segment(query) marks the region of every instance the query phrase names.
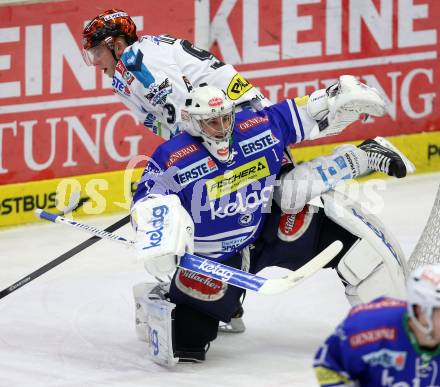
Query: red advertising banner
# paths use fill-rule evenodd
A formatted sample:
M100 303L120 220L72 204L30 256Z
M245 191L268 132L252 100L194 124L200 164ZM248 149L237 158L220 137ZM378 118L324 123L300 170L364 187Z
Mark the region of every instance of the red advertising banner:
M133 155L149 154L161 140L146 130L116 98L111 90L111 80L83 62L80 47L81 32L86 22L105 9L116 7L124 9L134 18L140 34L159 34L166 33L194 41L197 46L209 49L225 61L232 64L273 102L288 97L301 96L334 83L340 74L352 74L360 77L361 81L375 87L383 93L389 104L389 114L385 117L357 124L335 139L330 138L323 142L359 139L379 134L383 136L440 130L440 103L438 99L440 2L435 0L170 0L160 3L156 1L97 1L75 0L4 6L0 8L0 184L4 184L111 171L123 169Z

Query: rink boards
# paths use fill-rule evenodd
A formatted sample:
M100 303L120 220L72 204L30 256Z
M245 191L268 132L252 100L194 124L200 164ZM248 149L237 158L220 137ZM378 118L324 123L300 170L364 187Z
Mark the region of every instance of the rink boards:
M123 170L70 177L3 185L0 194L0 226L10 226L38 221L34 215L34 211L37 207L56 212L58 202L58 209L62 209L72 191L80 191L83 204L79 210L75 212L75 216L94 215L115 212L127 212L130 205L131 195L142 172L141 167L134 170ZM417 173L435 172L440 170L440 131L390 137L388 138L416 165ZM330 154L335 146L341 143L294 148L293 152L296 162L306 161L322 155ZM379 178L380 174L373 174L368 177Z

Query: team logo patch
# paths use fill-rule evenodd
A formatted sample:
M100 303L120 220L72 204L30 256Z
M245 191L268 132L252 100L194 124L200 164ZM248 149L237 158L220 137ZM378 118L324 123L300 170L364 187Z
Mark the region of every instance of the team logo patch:
M253 87L252 84L239 74L237 73L232 79L229 84L227 90L227 95L229 99L233 100L237 100Z
M146 98L153 106L165 104L168 94L172 93L172 86L169 80L169 78L166 78L160 85L154 84L149 87L149 91L145 96Z
M177 161L182 159L199 150L199 147L195 144L190 144L174 152L170 155L168 160L166 163L167 168L171 167Z
M238 127L241 132L244 132L248 130L253 127L269 122L269 120L267 116L257 116L237 124Z
M209 155L208 157L198 161L180 170L177 176L178 182L183 188L192 182L197 180L213 172L219 170L215 162Z
M235 191L252 183L270 175L269 167L265 157L261 157L239 167L227 172L223 175L214 178L207 181L206 184L209 200L214 200Z
M385 368L394 368L399 371L404 369L407 353L403 351L394 351L384 348L384 349L366 354L362 356L362 360L367 363L373 366L379 365Z
M373 343L383 340L392 341L396 340L396 328L382 327L376 329L366 330L356 334L351 335L349 338L350 347L354 348Z
M130 85L134 79L134 77L126 68L123 62L122 61L118 61L116 65L116 71L117 71L121 74L123 79Z
M217 301L223 297L227 289L227 284L215 279L210 278L206 276L186 270L178 269L175 282L178 289L184 293L199 300L206 301Z
M238 223L242 226L247 226L252 223L254 217L252 213L247 213L249 214L244 214L238 219Z
M267 149L279 143L279 140L272 134L271 130L266 130L258 135L246 140L239 142L239 146L244 156L247 157Z
M286 242L292 242L298 239L306 232L310 225L313 217L313 212L309 210L309 206L306 206L302 211L296 214L289 214L283 213L280 219L278 229L278 238Z

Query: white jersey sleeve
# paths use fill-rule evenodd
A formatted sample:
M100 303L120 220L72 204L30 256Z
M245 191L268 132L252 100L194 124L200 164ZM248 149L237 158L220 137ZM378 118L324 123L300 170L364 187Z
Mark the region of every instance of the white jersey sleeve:
M262 102L263 106L268 106L270 103L255 87L242 76L237 71L232 65L224 63L208 51L195 47L192 43L186 40L177 39L173 45L173 55L178 66L191 82L193 86L198 86L203 83L222 89L227 94L228 98L238 104L249 101L253 98L257 97Z
M188 41L167 36L147 36L142 37L132 45L127 47L117 64L113 82L114 90L125 104L138 118L147 127L156 134L166 139L170 138L181 130L182 123L181 116L181 110L192 87L205 83L215 86L224 90L230 99L238 104L256 97L261 100L263 106L270 103L230 65L226 65L210 53L195 47Z

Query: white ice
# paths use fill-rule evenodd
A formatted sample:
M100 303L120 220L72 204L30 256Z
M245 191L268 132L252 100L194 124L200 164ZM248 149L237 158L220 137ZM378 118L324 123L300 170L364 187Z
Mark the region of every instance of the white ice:
M332 270L323 270L282 296L260 296L248 293L245 303L245 320L248 330L242 334L223 334L212 344L205 363L194 365L179 365L170 371L149 361L145 344L136 339L134 327L134 309L131 291L134 284L151 279L144 270L142 263L135 260L132 251L108 241L101 241L1 300L0 301L0 386L46 386L94 386L241 386L316 386L311 366L313 356L319 345L345 315L349 307L343 293L343 287ZM374 188L376 201L365 198L366 185L360 187L364 202L383 207L377 215L397 238L407 256L411 253L428 217L440 180L440 174L427 174L400 180L390 180ZM34 225L19 227L0 231L0 290L7 287L88 237L83 233L58 225L40 222ZM86 222L105 227L120 218L121 214L96 218L86 218ZM266 269L263 274L269 276L280 275L280 269ZM127 226L120 230L120 234L131 237L131 229ZM356 188L350 194L356 197Z

